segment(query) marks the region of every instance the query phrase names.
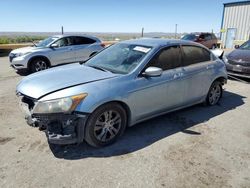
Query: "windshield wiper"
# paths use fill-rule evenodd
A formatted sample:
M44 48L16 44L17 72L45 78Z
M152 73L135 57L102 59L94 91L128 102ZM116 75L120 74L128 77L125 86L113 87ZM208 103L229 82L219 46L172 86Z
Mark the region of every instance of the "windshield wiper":
M84 64L87 60L83 61L79 61L80 66L81 65Z

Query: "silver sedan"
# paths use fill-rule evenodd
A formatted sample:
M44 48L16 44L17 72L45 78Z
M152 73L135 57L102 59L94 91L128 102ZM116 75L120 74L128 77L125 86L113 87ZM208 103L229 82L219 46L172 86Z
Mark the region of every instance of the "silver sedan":
M227 81L227 75L224 63L206 48L196 43L178 40L148 39L139 39L121 42L111 46L94 56L87 61L63 66L51 70L47 70L24 78L17 86L17 93L21 101L26 114L26 119L29 125L38 126L45 130L49 143L60 144L64 144L79 143L85 140L89 144L96 147L105 146L112 143L120 137L128 126L131 126L156 116L200 103L206 103L209 105L213 105L217 104L222 95L222 85Z

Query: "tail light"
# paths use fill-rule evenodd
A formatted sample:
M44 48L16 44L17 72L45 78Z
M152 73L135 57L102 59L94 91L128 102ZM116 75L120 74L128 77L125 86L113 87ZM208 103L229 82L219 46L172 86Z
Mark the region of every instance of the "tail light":
M101 45L104 49L105 45L104 42L103 44L102 42Z

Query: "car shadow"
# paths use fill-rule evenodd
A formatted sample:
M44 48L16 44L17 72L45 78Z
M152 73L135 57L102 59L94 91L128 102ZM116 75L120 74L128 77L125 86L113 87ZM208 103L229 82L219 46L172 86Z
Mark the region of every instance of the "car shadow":
M17 71L15 72L21 76L26 76L30 75L29 71L27 70L16 70Z
M69 145L63 146L50 144L50 148L55 157L59 158L63 158L69 160L74 160L86 158L91 157L107 157L123 155L136 151L140 150L158 141L176 133L181 132L188 134L192 136L198 136L202 133L194 131L188 129L196 125L204 123L210 119L226 112L234 109L244 104L243 100L245 97L225 90L223 97L218 105L206 107L202 105L198 105L154 118L129 128L125 132L125 133L117 142L112 145L102 148L94 148L86 144L85 142L78 145Z

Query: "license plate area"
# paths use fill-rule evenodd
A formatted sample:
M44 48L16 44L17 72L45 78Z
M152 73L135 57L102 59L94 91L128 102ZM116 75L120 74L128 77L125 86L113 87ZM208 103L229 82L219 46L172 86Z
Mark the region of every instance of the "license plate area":
M242 72L243 70L241 66L239 65L235 65L237 66L233 66L233 71L238 72Z

